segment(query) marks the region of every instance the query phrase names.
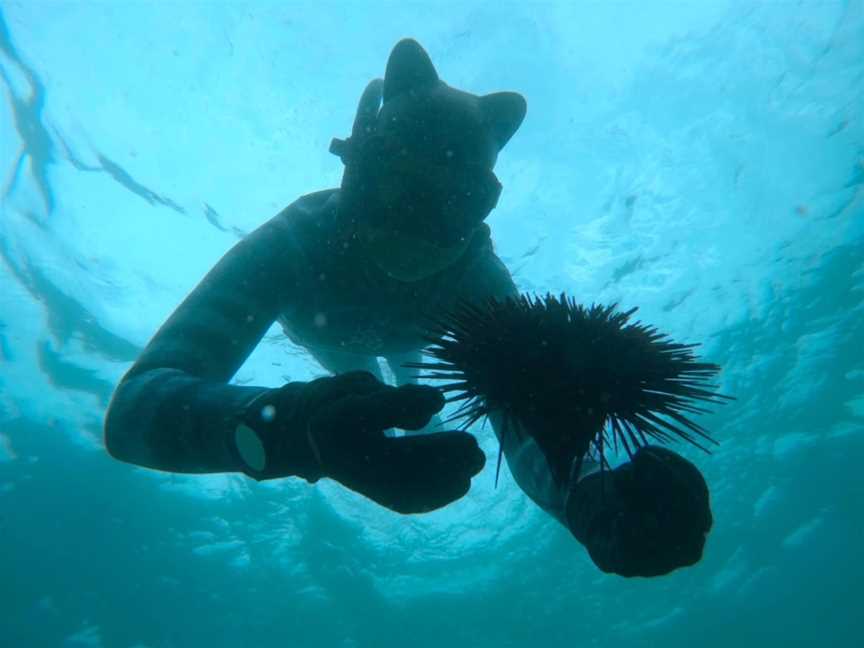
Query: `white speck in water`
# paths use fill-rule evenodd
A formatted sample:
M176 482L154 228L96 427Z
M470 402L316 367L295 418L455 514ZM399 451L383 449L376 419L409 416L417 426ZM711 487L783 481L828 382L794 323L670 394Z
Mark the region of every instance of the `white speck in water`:
M255 318L254 315L250 315L252 314L246 316L246 322L249 323L253 322Z
M261 417L263 421L269 422L273 421L276 415L276 410L275 406L271 405L267 405L261 409Z
M453 151L451 150L447 150L446 153L446 157L448 158L452 158L453 156Z
M320 312L315 315L313 320L314 324L317 328L322 328L327 326L327 316L323 313Z

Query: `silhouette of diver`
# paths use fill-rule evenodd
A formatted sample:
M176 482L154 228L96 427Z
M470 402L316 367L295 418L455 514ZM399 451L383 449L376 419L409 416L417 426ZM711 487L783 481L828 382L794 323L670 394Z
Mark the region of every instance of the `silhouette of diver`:
M462 430L388 437L387 429L422 430L445 403L434 387L413 384L406 363L419 361L427 314L442 312L461 300L517 295L510 274L494 252L485 219L495 206L502 187L492 171L498 154L520 126L527 108L523 96L508 92L477 96L450 87L440 80L429 57L419 44L407 38L396 45L388 60L385 78L370 82L362 96L350 138L333 141L331 148L346 164L341 187L303 196L232 248L170 316L117 387L105 419L105 445L114 458L155 469L189 473L241 472L257 480L299 476L312 483L326 476L394 511L411 514L437 509L465 495L486 460L473 437ZM516 482L537 503L571 530L601 569L625 575L658 575L700 559L705 536L698 524L663 524L664 502L632 485L647 483L657 487L682 480L698 490L700 481L670 451L644 447L630 463L606 474L603 486L589 467L566 489L552 481L547 463L535 445L505 437L492 419ZM227 384L275 320L292 341L306 348L332 376L270 388ZM399 386L384 385L377 358L387 361Z

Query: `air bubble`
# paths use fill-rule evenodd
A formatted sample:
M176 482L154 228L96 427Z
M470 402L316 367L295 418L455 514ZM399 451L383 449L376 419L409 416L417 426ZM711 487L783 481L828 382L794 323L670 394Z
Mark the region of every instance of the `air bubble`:
M271 422L275 419L276 413L276 407L273 405L267 405L261 409L261 419L267 422Z

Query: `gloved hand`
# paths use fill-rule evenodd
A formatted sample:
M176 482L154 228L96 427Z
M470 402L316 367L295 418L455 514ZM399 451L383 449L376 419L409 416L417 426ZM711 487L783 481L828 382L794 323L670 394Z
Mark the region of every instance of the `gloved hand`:
M654 446L648 446L638 450L631 461L602 476L596 472L578 482L571 492L567 504L567 522L572 533L588 550L592 559L601 570L625 576L660 576L678 568L695 564L701 558L706 538L713 521L710 509L708 488L701 474L694 465L670 450Z
M247 474L257 479L269 479L297 475L313 482L322 477L328 477L390 509L402 513L426 512L442 507L466 494L470 486L470 479L482 469L486 458L472 435L456 431L395 438L386 437L383 431L394 427L410 430L421 429L445 405L441 391L429 386L407 385L398 388L386 385L367 372L351 372L306 383L294 383L266 392L251 403L237 432L238 454L244 455L242 447L254 431L264 455L248 463Z

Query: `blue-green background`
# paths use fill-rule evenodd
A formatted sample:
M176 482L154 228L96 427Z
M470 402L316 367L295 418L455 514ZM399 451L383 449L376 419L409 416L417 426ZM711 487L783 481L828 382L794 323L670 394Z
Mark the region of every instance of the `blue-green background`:
M863 588L864 330L864 4L858 0L813 2L334 2L62 2L2 0L0 9L0 647L369 647L639 647L860 646ZM256 483L237 477L186 477L143 470L110 460L101 443L101 419L113 386L169 312L232 243L303 193L337 185L341 166L326 150L331 137L348 134L359 94L369 79L382 75L389 49L407 35L426 46L443 80L475 93L519 90L530 103L527 120L498 160L505 194L489 221L499 253L524 291L565 291L583 301L619 302L677 339L703 343L700 354L723 365L721 388L739 399L703 421L722 442L711 457L678 448L699 464L711 486L716 525L700 565L657 580L628 580L601 574L570 535L526 500L506 472L496 490L492 461L464 500L428 516L400 518L331 483ZM269 385L316 376L321 370L274 329L237 376L237 382ZM497 451L490 432L475 429L489 457Z

